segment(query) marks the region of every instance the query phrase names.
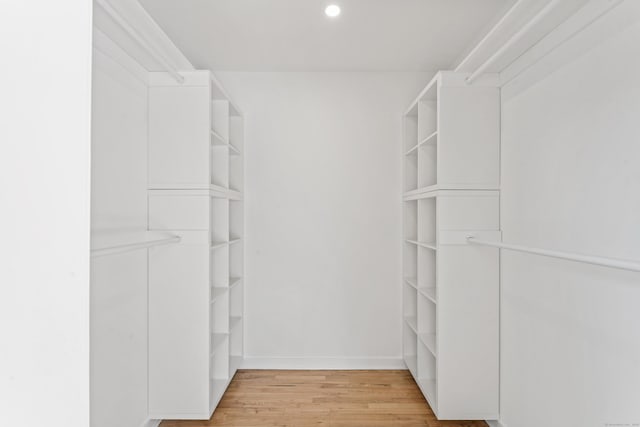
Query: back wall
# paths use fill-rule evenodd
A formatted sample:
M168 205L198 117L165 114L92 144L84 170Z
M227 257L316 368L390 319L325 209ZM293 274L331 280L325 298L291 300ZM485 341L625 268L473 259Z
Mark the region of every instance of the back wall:
M245 336L246 368L369 368L404 367L401 355L401 114L432 75L424 73L245 73L225 72L217 75L246 116L246 305Z

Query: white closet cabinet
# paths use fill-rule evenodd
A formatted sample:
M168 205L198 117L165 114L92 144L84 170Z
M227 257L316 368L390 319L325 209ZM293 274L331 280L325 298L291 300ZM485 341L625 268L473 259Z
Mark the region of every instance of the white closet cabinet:
M496 419L498 414L499 334L499 255L497 250L470 246L466 240L470 235L499 241L499 134L500 95L494 75L471 86L466 83L464 73L439 72L408 110L404 118L405 188L403 206L404 257L403 304L404 326L403 337L405 362L438 419Z
M211 74L206 71L184 72L185 81L179 84L164 73L151 73L149 90L149 180L148 201L150 230L165 231L181 236L181 243L169 247L153 248L149 254L149 416L155 419L209 419L243 358L243 255L244 220L242 194L243 184L243 121L240 113Z

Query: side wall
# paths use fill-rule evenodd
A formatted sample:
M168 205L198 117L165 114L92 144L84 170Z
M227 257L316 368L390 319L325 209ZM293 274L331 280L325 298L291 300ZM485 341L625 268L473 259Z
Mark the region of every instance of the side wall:
M640 83L640 25L636 24L605 40L601 36L592 49L503 103L502 180L502 225L505 242L566 251L627 259L640 259ZM640 424L640 274L503 251L502 264L501 422L508 427L594 427Z
M3 225L0 255L0 425L19 427L44 426L86 427L89 423L89 314L90 160L91 48L92 6L90 1L80 2L71 0L49 1L3 1L0 15L2 66L0 88L0 221Z
M97 30L94 52L92 127L92 232L106 234L131 230L147 230L147 72ZM139 250L113 255L92 258L91 268L91 427L139 426L146 421L148 411L147 398L147 250Z
M325 368L401 367L401 184L401 113L431 75L415 73L310 73L217 73L218 77L246 114L246 322L246 367Z

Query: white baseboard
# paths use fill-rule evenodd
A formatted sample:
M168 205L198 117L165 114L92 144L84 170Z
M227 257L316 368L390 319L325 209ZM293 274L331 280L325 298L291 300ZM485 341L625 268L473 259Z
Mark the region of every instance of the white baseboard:
M142 424L141 427L158 427L162 420L153 419L149 419Z
M244 360L242 364L242 369L257 369L261 370L270 369L293 370L386 370L407 369L402 358L301 358L279 357L257 357L245 356Z
M490 427L507 427L506 425L502 423L498 420L486 420L486 422L489 426Z

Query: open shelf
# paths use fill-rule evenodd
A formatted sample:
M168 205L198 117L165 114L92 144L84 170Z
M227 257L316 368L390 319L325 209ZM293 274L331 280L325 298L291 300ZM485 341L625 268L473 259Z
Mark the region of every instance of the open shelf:
M225 247L229 246L229 242L212 242L210 249L213 250L219 249Z
M242 282L242 278L240 277L230 277L229 280L229 288L232 289Z
M231 355L230 358L229 362L230 368L230 377L232 377L235 373L241 366L242 365L243 357L238 355Z
M402 142L403 196L402 211L403 266L402 277L403 355L408 367L437 417L448 419L484 419L497 413L499 402L499 323L494 315L499 309L499 252L479 251L467 246L465 235L490 232L499 235L500 145L500 100L499 75L482 86L465 84L466 73L444 71L437 73L404 113ZM478 359L477 353L450 343L464 338L466 333L484 356ZM478 381L460 372L482 372L483 381ZM459 390L464 390L464 399L460 398Z
M430 406L434 412L437 412L436 379L420 379L417 381Z
M436 334L434 333L423 333L418 335L420 340L430 352L435 358L436 356Z
M235 328L241 323L242 319L242 317L240 316L230 316L229 321L229 330L233 333Z
M211 301L212 303L216 302L219 298L226 294L229 290L229 288L225 287L212 287L211 296Z
M437 304L436 289L436 287L422 286L424 287L418 287L418 289L419 293L431 301L435 304Z
M165 407L169 401L171 409L162 411L163 418L178 419L186 415L212 413L228 386L230 377L240 364L244 350L243 341L244 290L240 278L244 276L244 205L242 192L244 188L244 119L220 84L208 70L181 72L186 84L168 81L163 73L150 73L149 96L148 162L147 166L149 228L180 235L183 243L170 248L149 252L149 335L150 383L156 384L149 396L149 403L155 408ZM208 388L205 382L208 377L211 381ZM190 374L184 375L186 365Z
M211 356L214 356L218 350L221 345L227 340L228 336L228 334L224 333L215 333L211 334Z
M409 370L412 374L415 377L413 378L417 377L417 356L412 354L404 356L404 360Z
M416 289L418 289L417 280L417 278L415 277L405 277L404 279L407 284Z
M417 144L407 151L405 155L417 154L419 148L425 145L429 144L434 145L432 144L437 144L437 137L438 133L439 132L435 131L423 139Z
M212 148L225 148L229 150L229 155L238 155L238 156L242 154L239 149L232 144L226 139L222 137L219 133L212 129L211 134L212 138L211 139L211 144Z
M214 378L210 380L210 392L209 390L210 403L209 412L212 413L222 398L231 380L230 378Z
M417 317L413 316L406 316L405 319L406 324L410 327L413 332L417 334L418 330L417 325Z
M220 133L213 129L209 132L211 132L211 145L216 146L225 146L229 145L227 139L223 137Z

